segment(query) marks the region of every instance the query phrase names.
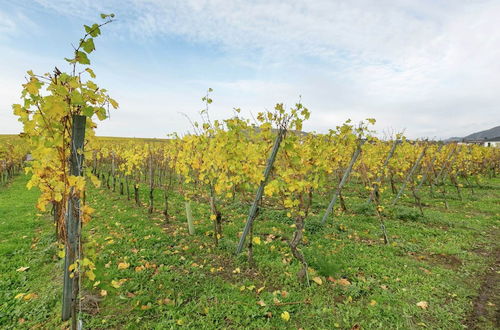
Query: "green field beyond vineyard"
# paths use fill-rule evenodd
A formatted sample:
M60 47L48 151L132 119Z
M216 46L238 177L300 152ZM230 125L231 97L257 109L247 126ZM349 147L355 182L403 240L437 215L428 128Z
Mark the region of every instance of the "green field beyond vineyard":
M375 211L365 206L366 194L360 194L357 184L349 183L343 191L347 210L343 212L337 209L324 228L319 226L319 219L328 202L328 196L315 195L306 226L303 251L309 264L310 286L298 282L295 274L301 266L291 255L288 242L293 233L293 220L286 216L286 211L264 206L254 225L254 265L248 264L245 254L234 257L234 251L248 212L249 202L232 202L223 208L223 234L218 247L214 248L209 206L204 202L192 201L196 235L188 235L183 197L175 192L170 197L170 219L167 223L159 209L148 215L147 207L138 207L124 196L105 188L88 188L86 199L96 209L92 221L84 226L84 252L96 263L95 280L83 277L81 309L84 328L164 329L181 327L205 329L230 328L351 329L420 329L461 329L468 325L478 329L492 329L498 326L498 275L500 208L500 178L485 179L481 187L475 186L474 193L465 187L462 191L463 202L454 195L450 185L447 211L439 197L432 198L422 190L425 215L421 216L410 197L405 197L385 220L391 244L384 245ZM2 329L25 328L60 329L63 263L51 215L39 213L34 207L39 194L36 189L26 190L27 177L20 174L0 189L0 325ZM162 192L157 189L155 199L162 200ZM146 193L141 195L143 205L147 205Z

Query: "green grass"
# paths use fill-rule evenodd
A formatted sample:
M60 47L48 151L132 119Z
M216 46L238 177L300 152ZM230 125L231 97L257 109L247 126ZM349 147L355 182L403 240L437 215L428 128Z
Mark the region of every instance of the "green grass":
M254 247L256 267L250 268L244 255L235 257L233 253L245 220L248 206L244 203L235 203L222 209L225 220L223 226L224 235L218 248L214 249L208 205L193 203L193 211L196 222L196 236L187 235L183 199L172 194L170 208L172 218L167 224L158 210L151 215L122 196L104 189L90 189L87 199L96 210L93 221L84 226L85 246L88 257L97 263L96 282L84 281L83 322L86 328L162 329L180 327L208 329L229 328L260 329L264 328L349 329L357 324L366 329L415 329L425 327L435 329L462 329L481 284L481 278L492 262L489 252L493 251L500 218L500 179L492 179L472 197L464 191L464 201L459 201L450 189L450 209L446 210L439 199L432 199L425 193L422 201L434 206L425 206L425 216L420 216L406 197L385 221L391 244L386 246L381 238L378 220L351 186L345 194L348 210L344 215L337 211L334 219L323 230L316 224L327 203L327 197L317 198L306 226L306 243L301 247L312 269L310 276L321 276L323 285L312 283L310 287L297 282L295 274L300 267L290 254L287 242L293 231L292 223L281 210L263 210L255 225L255 232L263 243ZM0 291L0 328L15 328L21 326L51 328L59 324L62 265L57 255L57 245L53 240L53 228L47 215L39 216L34 208L37 192L25 190L26 177L19 177L8 187L0 188ZM33 292L39 296L29 300L14 298L17 294ZM482 329L495 328L494 320L485 320ZM287 323L279 316L286 311L291 314ZM429 307L424 310L415 304L425 300ZM343 286L335 281L345 278L351 285ZM124 280L119 288L112 287L112 281ZM118 269L118 263L129 263L129 269ZM30 266L26 272L15 271L21 266ZM157 191L155 199L162 202L161 192ZM478 248L487 253L476 253Z
M60 306L60 274L62 270L61 264L55 257L57 247L53 237L54 230L49 218L38 213L34 207L38 194L36 190L29 191L25 189L26 178L18 177L6 187L0 187L0 328L17 328L21 326L33 327L40 325L46 327L57 326ZM29 300L21 298L14 298L19 294L35 294L36 298ZM22 267L30 267L24 271L16 271Z

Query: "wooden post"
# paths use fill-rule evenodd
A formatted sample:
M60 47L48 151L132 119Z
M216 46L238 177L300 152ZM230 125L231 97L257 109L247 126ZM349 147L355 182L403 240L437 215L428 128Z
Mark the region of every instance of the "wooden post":
M450 170L451 171L454 164L456 160L460 150L456 150L454 151L459 151L454 153L448 164L443 164L443 170L439 173L442 174L440 178L441 179L442 191L443 198L445 199L445 205L448 210L448 206L446 198L446 177L448 174L448 170Z
M426 172L425 171L416 189L415 188L415 192L418 192L423 184L427 179L428 174L431 172L434 166L434 163L439 153L443 147L443 143L442 145L441 143L438 149L431 159Z
M64 277L62 313L62 320L65 321L72 317L72 329L76 329L77 315L78 289L78 280L79 274L75 271L69 271L69 266L75 264L79 256L81 227L80 220L80 202L78 197L73 196L73 190L71 188L66 215L66 231L67 235L65 249ZM83 151L85 135L86 116L74 115L73 120L71 143L70 174L74 176L83 176Z
M115 169L115 154L116 153L112 152L112 169L111 171L112 177L113 193L115 190L116 186Z
M365 141L366 140L360 140L357 145L356 149L353 154L349 164L345 170L342 178L325 212L322 219L321 224L324 225L328 216L332 211L338 196L340 193L348 178L357 159L361 152L361 148Z
M383 172L387 166L394 153L397 146L401 141L402 140L395 139L393 143L391 148L382 166L381 171ZM373 199L375 195L378 192L380 183L381 183L383 175L383 173L380 173L372 186L373 190L370 194L369 199L368 197L367 203L370 203Z
M434 180L434 185L438 184L441 177L447 167L449 162L451 162L454 157L454 155L458 149L460 147L456 146L455 148L451 149L447 155L446 159L444 161L440 170L436 176Z
M154 205L153 206L154 180L153 162L153 158L152 153L150 148L149 151L149 189L150 187L149 194L149 206L148 213L151 214L153 213Z
M406 177L401 187L393 201L391 205L394 207L402 194L404 191L409 180L413 178L413 176L417 169L421 161L425 154L427 147L426 145L413 165L410 171Z
M280 128L275 140L271 153L268 159L266 167L264 173L264 179L260 183L253 203L250 209L246 223L241 237L237 248L236 253L237 254L241 253L245 242L246 237L251 229L253 222L257 214L259 202L262 198L265 186L269 177L281 143L283 139L286 132L286 128Z

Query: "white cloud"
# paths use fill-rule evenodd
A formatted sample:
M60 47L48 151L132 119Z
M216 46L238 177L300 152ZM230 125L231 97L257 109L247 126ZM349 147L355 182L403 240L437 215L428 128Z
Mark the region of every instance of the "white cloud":
M151 93L161 93L170 99L168 106L192 112L199 107L199 95L206 87L215 87L217 96L213 112L221 116L235 105L256 111L280 101L294 102L300 93L313 112L307 129L325 130L350 117L356 120L367 117L378 117L380 130L387 127L406 128L410 136L446 137L450 135L461 135L498 125L500 73L500 30L498 24L500 5L499 1L458 1L454 2L422 1L331 1L327 0L263 1L174 1L149 0L119 1L36 0L42 5L61 14L94 20L97 12L115 12L118 16L116 34L126 34L137 42L144 38L160 42L162 37L177 36L195 43L211 44L222 48L232 63L246 64L255 71L253 76L242 76L229 80L177 81L182 87L172 92L149 88ZM162 108L162 103L145 91L140 92L143 98L133 97L125 91L120 102L130 113L123 125L135 115L143 114L141 101L153 108ZM156 130L143 128L138 134L158 134ZM175 76L166 84L175 86ZM140 63L130 71L141 71ZM160 82L151 81L151 85L164 86ZM115 83L109 77L108 85ZM185 127L175 124L171 128ZM10 23L3 23L8 30Z

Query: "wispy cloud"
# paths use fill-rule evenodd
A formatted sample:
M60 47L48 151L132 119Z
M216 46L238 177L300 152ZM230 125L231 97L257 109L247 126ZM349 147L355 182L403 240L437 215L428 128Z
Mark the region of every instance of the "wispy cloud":
M379 128L392 127L398 129L406 127L411 136L445 136L461 134L499 124L492 121L498 114L500 75L500 31L497 27L500 14L500 2L492 0L446 2L434 1L367 1L292 0L288 1L160 0L107 1L37 0L39 6L59 15L94 21L98 12L116 12L118 19L112 32L134 46L144 44L160 45L173 38L197 46L210 47L220 50L216 57L200 64L205 54L200 53L189 66L201 65L197 71L222 72L215 77L193 77L188 74L172 73L173 64L159 58L155 70L146 68L148 63L131 63L111 52L109 57L114 59L113 67L125 66L129 76L149 76L155 93L162 93L170 98L169 105L174 108L196 107L199 96L208 86L216 89L219 106L215 105L213 111L221 115L233 106L257 110L283 100L293 103L301 94L314 113L305 128L313 130L325 130L348 118L378 117ZM131 98L125 90L121 104L134 113L133 107L140 107L140 100ZM0 31L13 29L14 22L1 20ZM147 99L149 107L155 107L145 89L139 93ZM182 61L184 55L178 54L172 61ZM144 134L151 134L151 130L143 129ZM114 84L110 74L108 83ZM194 96L196 101L186 101ZM161 99L156 107L161 108ZM150 59L156 55L147 54Z

